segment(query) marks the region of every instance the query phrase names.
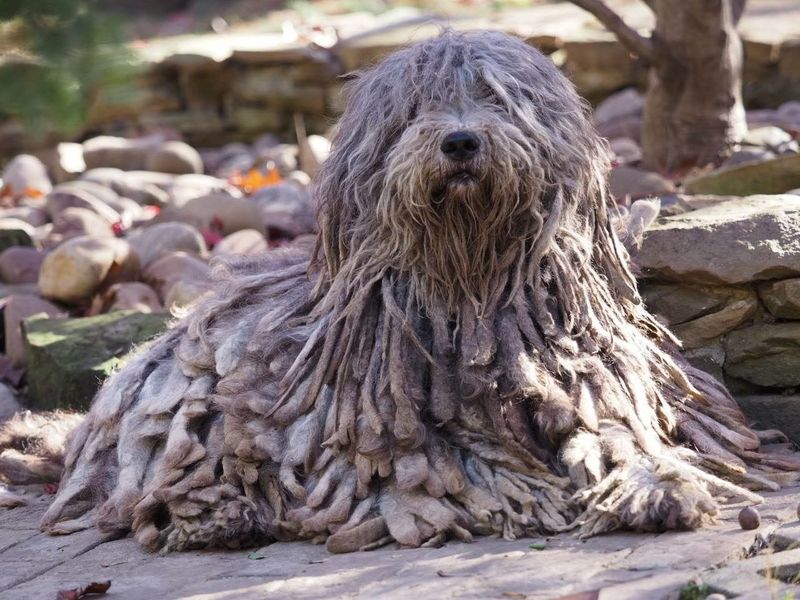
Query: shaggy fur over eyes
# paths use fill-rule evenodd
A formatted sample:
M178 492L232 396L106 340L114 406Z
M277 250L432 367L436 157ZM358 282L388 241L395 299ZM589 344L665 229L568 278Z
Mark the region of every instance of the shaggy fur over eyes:
M104 530L131 530L145 547L173 549L254 544L273 539L314 539L336 552L376 547L394 540L406 546L435 545L451 537L498 534L508 538L574 529L586 536L621 527L647 531L696 527L714 516L720 497L760 498L744 488L772 489L795 476L796 460L759 451L761 442L777 434L752 432L724 387L680 359L674 338L643 308L625 253L612 228L606 180L610 157L572 86L546 57L512 37L492 32L446 33L397 53L356 79L315 192L320 209L320 239L314 259L297 249L216 266L218 290L105 384L71 443L60 491L42 522L46 532L68 532L95 522ZM452 133L467 134L470 144L453 153Z

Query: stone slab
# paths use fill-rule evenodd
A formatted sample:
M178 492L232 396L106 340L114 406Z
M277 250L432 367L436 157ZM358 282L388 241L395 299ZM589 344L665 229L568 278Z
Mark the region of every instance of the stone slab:
M437 598L482 599L489 598L550 599L596 591L600 600L623 600L645 598L677 598L677 591L693 577L709 583L721 580L716 574L732 565L730 580L725 583L733 594L771 591L772 581L758 574L767 559L742 560L759 535L767 540L783 524L797 525L795 512L798 487L768 495L766 503L759 508L763 523L758 531L742 531L735 520L742 503L723 507L718 523L698 531L657 534L616 533L581 541L570 535L512 541L484 537L471 544L450 543L441 548L407 550L392 546L373 552L338 555L328 554L323 547L304 542L276 543L256 551L220 552L192 552L163 555L146 554L131 538L106 541L94 530L55 539L34 531L49 498L42 498L27 506L0 513L0 540L10 532L22 540L0 551L0 596L5 600L52 600L56 591L110 578L112 582L109 598L120 600L149 598L209 600L264 598L299 599L373 599ZM791 564L795 556L778 552L780 564ZM800 588L781 585L798 592Z

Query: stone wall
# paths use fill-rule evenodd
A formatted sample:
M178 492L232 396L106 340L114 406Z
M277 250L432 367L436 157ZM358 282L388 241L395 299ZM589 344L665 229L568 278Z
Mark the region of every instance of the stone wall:
M163 127L176 128L191 144L216 145L233 140L249 139L260 133L271 132L290 137L294 132L294 114L302 114L309 133L324 133L332 124L342 107L341 91L345 74L367 67L404 44L376 36L327 49L304 47L232 51L229 57L219 61L197 54L176 54L149 66L143 81L141 102L131 108L126 116L124 106L97 106L91 117L91 125L104 130L114 125L108 113L149 129ZM526 41L551 55L576 84L580 93L591 101L598 102L614 91L631 86L643 87L646 76L644 68L613 38L602 36L592 39L568 40L532 35ZM800 43L769 44L765 42L747 41L744 93L751 106L777 106L800 95Z
M86 131L130 136L153 130L173 130L192 145L217 146L232 141L249 141L267 131L288 139L295 138L295 115L302 115L308 133L323 133L331 126L342 107L342 87L345 74L363 69L404 44L437 34L443 24L458 29L497 28L518 36L550 55L575 83L580 93L594 103L622 88L645 85L646 70L612 37L572 4L562 3L534 7L518 13L508 12L491 19L472 18L447 21L422 15L379 26L344 31L336 44L326 49L307 40L290 42L279 34L227 33L152 40L137 48L146 66L134 88L101 91L89 115ZM743 22L745 60L744 94L749 107L775 107L800 95L800 41L783 31L764 37L765 27L757 13ZM18 125L0 122L0 159L31 148L33 141L24 139ZM652 16L641 6L638 13L629 9L624 17L635 26L647 28ZM790 20L779 11L766 22Z
M800 230L800 195L782 194L735 198L707 197L707 207L682 214L662 218L646 232L642 245L634 260L641 273L641 291L648 308L665 321L682 342L687 359L726 384L759 428L781 428L800 442L800 397L796 396L800 381L800 246L797 235Z

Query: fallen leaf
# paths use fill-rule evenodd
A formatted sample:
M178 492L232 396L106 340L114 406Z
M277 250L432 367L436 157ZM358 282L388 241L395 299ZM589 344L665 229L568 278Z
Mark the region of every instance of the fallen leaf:
M229 179L229 183L237 187L246 194L250 194L262 188L277 184L283 181L277 169L269 169L266 173L258 169L252 169L245 174L239 173L232 175Z
M516 592L504 592L502 595L507 598L511 598L517 600L525 600L527 597L527 595L522 593Z
M26 196L30 198L38 199L44 196L43 192L37 188L27 187L22 190L22 196Z
M64 590L59 590L57 593L56 600L78 600L87 596L94 595L105 595L111 586L111 580L103 582L93 582L83 587Z
M547 549L546 548L546 544L544 543L533 543L529 545L529 548L535 550L539 551Z

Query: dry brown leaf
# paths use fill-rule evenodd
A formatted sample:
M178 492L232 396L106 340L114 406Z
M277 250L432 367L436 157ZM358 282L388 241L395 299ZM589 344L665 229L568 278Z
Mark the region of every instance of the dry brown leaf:
M111 586L111 580L101 582L92 582L83 587L64 590L59 590L57 593L56 600L78 600L87 596L94 595L105 595Z

